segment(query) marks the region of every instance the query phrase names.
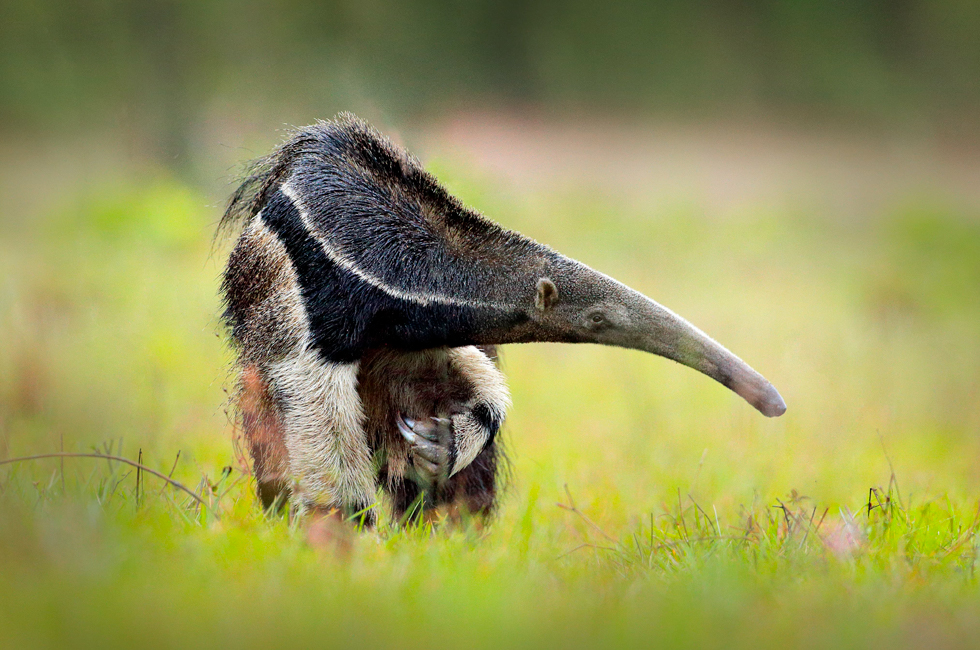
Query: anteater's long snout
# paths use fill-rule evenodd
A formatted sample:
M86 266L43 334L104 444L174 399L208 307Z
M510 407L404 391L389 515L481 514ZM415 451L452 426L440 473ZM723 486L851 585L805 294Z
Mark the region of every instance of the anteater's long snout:
M640 315L640 324L632 334L636 337L627 345L671 359L701 372L729 388L767 417L777 417L786 412L786 404L774 386L745 362L690 323L668 309L640 294L636 294Z

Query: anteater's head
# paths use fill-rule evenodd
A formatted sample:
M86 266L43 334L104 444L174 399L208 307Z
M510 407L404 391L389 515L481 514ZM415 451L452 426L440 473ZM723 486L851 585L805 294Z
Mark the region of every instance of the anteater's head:
M539 278L534 289L534 307L528 311L537 337L541 340L596 343L645 351L671 359L701 372L728 387L768 417L781 416L787 408L778 392L766 379L740 359L683 318L631 288L585 266L566 259L560 268L552 269L550 274Z

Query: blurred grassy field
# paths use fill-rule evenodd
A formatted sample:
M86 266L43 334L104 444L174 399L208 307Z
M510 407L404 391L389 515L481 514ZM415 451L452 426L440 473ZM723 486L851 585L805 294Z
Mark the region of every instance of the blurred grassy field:
M974 202L927 187L897 189L856 218L838 218L828 203L782 196L717 216L704 196L686 193L656 200L629 200L604 188L509 189L450 154L433 154L429 166L463 199L496 219L622 280L690 319L774 381L790 408L783 418L767 421L731 393L698 374L647 354L585 346L511 346L503 351L515 403L505 431L513 473L498 519L487 532L422 528L364 533L344 561L307 547L302 529L259 512L235 456L225 406L229 357L218 322L217 277L229 246L210 241L224 189L208 195L155 168L121 169L111 178L70 184L29 218L0 219L0 458L60 451L110 450L167 473L180 453L173 477L207 496L206 510L146 475L137 499L135 471L93 459L44 460L0 466L0 645L7 647L182 647L311 645L430 647L453 642L473 647L634 645L875 646L968 645L980 630L980 594L975 573L980 487L980 210ZM836 187L815 180L817 192L832 197Z

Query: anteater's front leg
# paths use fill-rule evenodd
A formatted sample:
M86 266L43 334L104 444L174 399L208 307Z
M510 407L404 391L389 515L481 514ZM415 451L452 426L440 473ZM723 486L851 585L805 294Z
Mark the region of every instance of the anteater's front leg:
M504 378L495 364L493 351L466 345L459 348L438 348L412 352L383 349L374 350L362 359L359 391L366 409L368 438L376 454L380 484L391 495L395 519L402 519L420 505L428 509L451 503L461 483L472 483L470 466L478 459L489 457L483 452L492 447L509 405L509 395ZM483 475L489 469L489 476L479 479L490 487L478 501L493 504L495 462L491 467L483 463ZM484 512L490 509L479 504L474 510Z
M415 399L402 402L409 411L401 410L395 414L396 427L408 444L409 470L406 476L410 482L400 489L408 493L419 492L426 510L447 510L451 516L467 513L487 515L495 506L499 457L498 434L509 403L509 395L503 378L496 365L496 350L464 347L446 350L444 358L435 357L444 365L437 381L415 388ZM398 506L410 494L395 497L396 516L402 516ZM434 412L424 413L426 405ZM436 399L426 400L427 395Z
M402 412L396 413L396 427L409 445L409 459L412 470L408 475L428 493L436 493L443 488L449 479L470 465L486 447L495 440L501 423L500 418L489 415L495 412L489 405L479 403L474 407L455 413L424 415L409 415Z
M292 479L292 503L299 513L337 511L346 516L363 513L364 522L373 523L375 515L370 509L376 498L375 472L364 429L365 418L358 390L358 363L333 363L324 361L313 350L303 349L281 361L269 365L270 384L281 405L285 447L288 453L289 474Z
M425 492L431 494L444 485L450 476L455 462L455 443L452 421L449 417L431 416L414 417L400 412L396 414L396 427L409 445L409 469L406 477L413 481Z
M479 408L449 417L427 417L418 420L399 414L396 426L410 446L410 471L407 476L411 483L401 486L401 494L395 494L395 516L401 518L420 496L425 510L447 507L449 516L455 518L464 513L485 516L491 512L496 502L499 454L497 437L500 421L487 421L478 416L484 409Z

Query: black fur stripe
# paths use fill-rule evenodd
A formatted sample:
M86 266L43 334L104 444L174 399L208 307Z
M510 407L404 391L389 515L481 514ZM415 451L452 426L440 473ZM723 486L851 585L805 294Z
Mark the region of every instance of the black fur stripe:
M520 315L510 314L491 309L433 303L425 305L391 296L331 261L320 244L304 226L297 208L281 191L277 190L270 195L262 213L263 222L280 238L295 268L315 345L326 361L346 363L358 360L366 349L390 346L397 349L416 350L444 346L454 347L472 344L480 331L519 319Z
M472 413L477 422L490 433L483 447L484 450L493 443L500 428L503 422L503 415L499 413L496 409L491 408L488 404L482 402L473 407Z

